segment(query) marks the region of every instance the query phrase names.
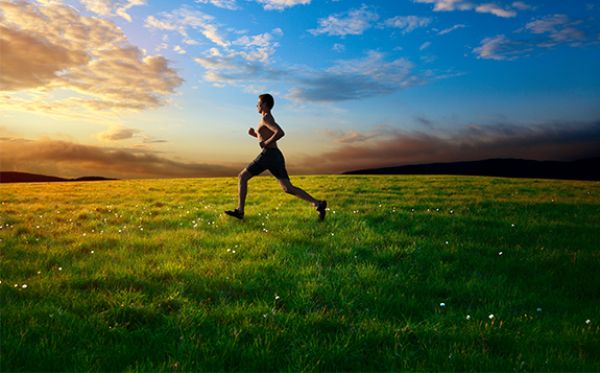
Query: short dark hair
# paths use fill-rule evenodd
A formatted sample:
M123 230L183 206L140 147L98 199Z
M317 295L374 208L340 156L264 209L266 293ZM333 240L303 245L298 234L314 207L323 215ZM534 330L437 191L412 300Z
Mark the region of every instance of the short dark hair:
M263 94L259 95L259 99L261 99L261 101L267 104L270 111L274 106L274 100L273 96L267 93L265 94Z

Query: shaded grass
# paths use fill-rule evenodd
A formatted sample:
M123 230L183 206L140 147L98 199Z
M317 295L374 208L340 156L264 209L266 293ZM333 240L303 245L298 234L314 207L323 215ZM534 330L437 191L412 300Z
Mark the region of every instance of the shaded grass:
M245 222L232 221L221 213L236 201L236 180L231 178L118 181L91 183L1 185L0 233L0 367L3 371L226 370L246 371L383 370L560 370L599 371L600 257L600 184L589 182L441 176L328 176L294 178L294 183L330 203L327 221L320 223L311 207L282 193L273 178L252 179Z

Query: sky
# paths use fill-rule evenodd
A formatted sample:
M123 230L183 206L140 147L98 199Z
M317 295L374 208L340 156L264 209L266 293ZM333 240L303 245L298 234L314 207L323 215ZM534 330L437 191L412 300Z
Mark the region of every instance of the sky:
M261 119L256 110L257 95L269 92L276 98L273 115L286 134L279 142L290 174L328 174L359 169L423 163L478 160L492 158L519 158L543 160L571 160L600 156L600 2L594 0L505 1L501 0L176 0L46 0L16 1L0 0L0 169L69 177L96 175L123 178L234 176L261 152L256 140L246 132Z

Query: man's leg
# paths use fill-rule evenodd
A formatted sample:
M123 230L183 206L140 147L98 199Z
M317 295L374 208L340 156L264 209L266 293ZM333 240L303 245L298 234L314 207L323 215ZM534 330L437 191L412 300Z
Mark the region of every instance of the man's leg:
M253 176L245 167L238 176L238 206L237 210L243 214L244 212L247 193L247 186L248 182Z
M286 193L291 194L295 196L311 203L315 206L317 211L319 215L319 220L324 220L326 212L327 205L327 201L321 201L317 200L309 194L300 188L292 185L289 179L278 179L282 188Z
M289 179L279 179L280 184L284 192L295 196L311 203L316 207L320 202L314 198L308 193L300 188L292 185Z

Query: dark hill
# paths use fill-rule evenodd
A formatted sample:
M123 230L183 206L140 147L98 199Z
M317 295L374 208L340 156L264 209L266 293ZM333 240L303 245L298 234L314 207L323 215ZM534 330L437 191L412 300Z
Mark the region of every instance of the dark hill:
M93 181L112 180L116 179L103 178L105 177L92 176L82 177L74 179L69 179L51 176L35 174L20 172L4 171L0 171L0 183L20 183L43 182L60 182L83 181Z
M516 159L493 159L477 161L410 165L349 171L342 174L433 174L490 176L536 178L591 180L600 180L600 158L592 158L568 162L552 161L540 161Z

